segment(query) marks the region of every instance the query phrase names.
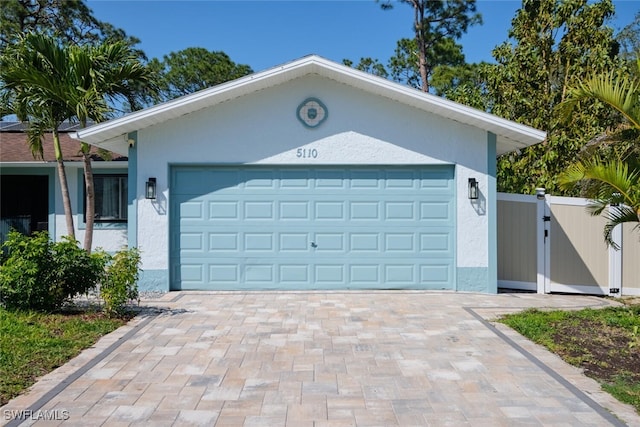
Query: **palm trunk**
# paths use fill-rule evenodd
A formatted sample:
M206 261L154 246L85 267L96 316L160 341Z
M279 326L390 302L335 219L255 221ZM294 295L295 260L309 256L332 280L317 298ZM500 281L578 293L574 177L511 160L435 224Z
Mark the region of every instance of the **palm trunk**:
M91 253L93 232L94 228L95 212L95 193L93 175L90 154L89 155L90 148L88 144L82 142L82 150L84 166L84 172L86 196L86 203L85 218L86 226L84 240L84 249L89 253Z
M58 174L60 182L63 204L65 215L68 236L75 239L75 230L73 220L73 216L66 173L64 163L60 142L58 130L54 128L53 133L53 138L55 154L56 157Z

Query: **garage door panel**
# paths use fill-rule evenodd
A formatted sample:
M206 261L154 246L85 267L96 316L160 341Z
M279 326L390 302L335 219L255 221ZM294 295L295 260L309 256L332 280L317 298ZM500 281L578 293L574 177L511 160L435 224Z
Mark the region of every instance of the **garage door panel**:
M284 233L279 233L279 241L280 245L279 250L282 252L309 252L310 244L309 245L310 240L309 233L305 232L288 232Z
M453 214L453 202L448 203L444 202L424 201L426 202L420 202L420 214L419 219L422 221L431 221L432 223L443 222L448 224Z
M248 253L257 252L271 252L275 251L276 247L274 243L274 237L272 233L266 232L259 233L244 233L244 251Z
M381 189L380 171L375 169L364 169L362 170L355 170L351 171L351 175L349 181L348 181L350 189L368 191Z
M221 252L237 251L239 248L238 240L239 241L239 232L213 232L215 233L208 233L209 251L214 252L223 251Z
M333 191L338 190L343 190L347 189L348 185L347 175L346 171L342 170L335 170L331 169L325 170L320 169L316 171L315 188L317 189L324 190L328 189Z
M244 267L245 274L244 278L244 282L250 285L264 285L273 284L275 280L274 266L271 264L246 264Z
M209 265L208 271L209 273L209 281L213 283L217 282L230 283L237 283L239 279L239 265L235 264L217 264L213 265Z
M419 233L420 248L420 252L431 257L442 256L447 257L453 249L453 233L442 233L439 229L438 231L429 233L427 232Z
M270 201L248 201L243 204L244 209L242 217L245 220L264 220L273 221L275 218L275 214L274 203Z
M171 181L179 186L171 188L172 239L170 252L173 289L216 289L399 288L452 289L454 281L453 270L455 225L454 215L453 169L449 167L421 168L339 168L323 167L316 169L245 167L174 167ZM212 179L220 182L196 187L217 189L202 195L189 187L189 179L198 182Z
M185 263L180 266L180 277L183 282L201 283L205 277L204 272L204 265L199 263L197 264L189 264Z
M171 181L171 187L181 189L181 194L198 195L221 191L226 192L232 192L242 184L240 177L240 171L232 169L224 171L212 169L207 167L190 167L186 168L174 169Z
M380 237L379 233L375 232L357 232L355 233L349 233L350 237L350 251L357 255L361 255L362 252L366 253L377 252L380 250Z
M353 221L379 221L382 219L381 214L382 210L379 201L368 201L353 201L349 203L350 212L349 219Z
M323 233L314 233L313 242L310 243L311 248L313 248L315 253L343 253L346 251L345 238L344 233L334 233L327 232Z
M326 220L331 221L343 221L346 219L345 214L346 211L344 202L334 201L316 201L313 203L314 209L313 208L314 215L313 219L320 221Z
M238 201L228 200L219 200L221 201L208 202L208 210L206 218L210 220L238 220L240 217L240 207Z
M403 202L397 202L386 202L384 211L385 213L384 221L416 221L417 217L415 207L415 203L402 201Z
M421 264L420 260L406 257L395 262L385 259L373 260L367 263L350 262L346 263L340 258L314 263L284 262L276 258L268 258L259 262L250 259L236 264L226 263L222 259L211 263L204 259L201 264L186 264L181 267L178 276L173 278L181 280L181 288L185 290L203 289L201 282L205 281L216 289L227 289L231 286L236 289L282 288L281 284L285 283L294 289L312 289L316 288L333 289L408 288L433 289L451 289L453 269L449 263L435 264Z
M254 189L258 191L267 191L276 189L278 175L275 170L263 169L259 170L246 170L245 175L244 188L250 191Z
M281 264L278 269L279 277L279 282L286 284L305 284L309 283L309 264Z
M187 220L192 219L200 220L204 218L204 209L203 202L199 201L184 201L180 206L180 216L183 220Z
M384 251L387 253L395 253L400 252L404 253L416 251L416 246L414 240L414 236L415 237L413 233L385 233L385 240Z
M393 191L396 190L413 190L417 185L417 181L415 178L415 172L408 170L387 170L385 173L385 177L382 183L385 189Z
M424 168L419 170L418 174L418 178L420 181L419 188L439 189L442 191L448 190L452 190L454 182L451 178L452 176L451 169L445 167L441 168Z
M372 228L366 228L362 231L348 232L327 231L307 232L303 229L283 232L265 232L259 227L252 227L256 231L220 232L201 233L196 231L190 232L186 231L180 234L179 254L193 256L208 256L207 252L215 253L215 257L226 256L236 257L243 252L251 253L251 256L259 256L263 253L269 257L278 252L305 253L320 256L330 252L345 253L366 258L371 256L382 257L404 256L408 253L429 257L450 257L453 249L453 231L447 233L438 228L436 232L380 232Z
M391 285L396 285L400 284L413 283L415 282L415 270L416 266L412 264L402 263L396 264L388 264L384 265L384 282Z
M331 284L344 285L345 281L345 266L342 262L337 264L315 264L314 269L315 283L326 284Z
M278 203L278 218L281 220L310 220L310 202L306 201L282 201Z
M426 289L450 289L450 284L453 279L453 275L454 273L452 264L443 261L435 260L423 260L419 266L420 282L421 284L425 285Z
M311 189L311 179L309 171L303 170L282 170L279 182L279 188L282 190L294 189L296 190L307 189Z
M351 264L349 267L349 283L355 286L361 285L370 286L374 286L381 283L380 264Z

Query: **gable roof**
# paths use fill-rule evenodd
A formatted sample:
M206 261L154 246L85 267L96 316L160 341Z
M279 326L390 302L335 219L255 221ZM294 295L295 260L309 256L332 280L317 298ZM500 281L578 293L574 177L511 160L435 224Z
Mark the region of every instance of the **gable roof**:
M523 148L543 141L547 137L545 132L498 117L479 110L456 103L328 60L313 54L289 63L231 81L99 124L77 131L72 137L116 151L126 146L127 134L157 124L242 96L311 74L318 75L413 107L442 117L479 128L497 135L497 155Z

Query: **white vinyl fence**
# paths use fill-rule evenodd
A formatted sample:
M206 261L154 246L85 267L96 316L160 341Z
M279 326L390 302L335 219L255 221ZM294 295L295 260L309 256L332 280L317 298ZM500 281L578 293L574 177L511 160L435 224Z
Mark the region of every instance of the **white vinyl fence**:
M607 247L603 239L604 218L590 215L585 208L588 203L587 199L551 196L547 195L536 196L498 193L498 286L502 288L529 290L545 293L557 292L620 296L625 295L640 295L640 230L634 230L635 224L627 224L614 230L614 239L622 248L618 251Z

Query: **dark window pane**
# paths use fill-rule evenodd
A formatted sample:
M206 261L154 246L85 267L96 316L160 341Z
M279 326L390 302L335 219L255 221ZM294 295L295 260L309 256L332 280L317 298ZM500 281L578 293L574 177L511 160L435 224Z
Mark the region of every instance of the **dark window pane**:
M126 175L94 175L95 201L95 222L115 222L127 220L128 201L127 188L127 179Z

